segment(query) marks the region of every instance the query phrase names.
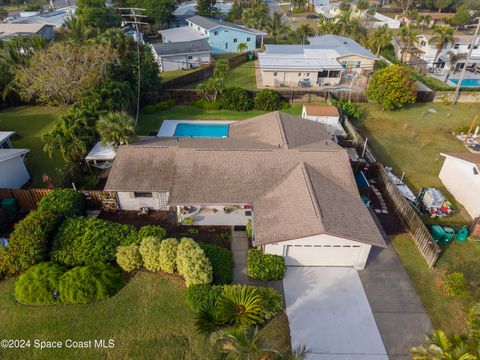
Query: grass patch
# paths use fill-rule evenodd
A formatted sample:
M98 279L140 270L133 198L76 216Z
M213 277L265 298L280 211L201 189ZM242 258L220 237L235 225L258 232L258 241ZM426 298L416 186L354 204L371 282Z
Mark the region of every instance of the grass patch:
M169 71L161 72L160 75L162 82L165 82L170 81L177 78L185 75L199 70L198 68L194 69L189 69L181 70Z
M32 179L31 187L46 187L42 181L42 177L45 172L53 179L53 183L61 179L55 169L64 167L66 162L59 156L50 159L47 154L43 151L43 143L40 136L52 129L56 120L65 112L65 108L55 107L33 106L21 106L0 111L0 129L4 131L14 131L17 133L12 145L16 148L22 148L31 149L27 157L26 165Z
M242 64L228 71L224 79L225 87L240 87L249 90L257 90L256 84L255 63L250 61ZM185 85L183 88L190 89L195 89L199 83L204 82L202 81L197 82Z
M140 135L147 135L151 132L159 130L163 120L242 120L263 114L266 112L255 110L244 112L240 112L224 110L205 110L191 106L182 105L180 106L175 106L168 110L164 111L160 111L153 114L141 114L137 128L137 133ZM301 116L302 104L294 104L289 109L281 110L294 115Z
M405 171L405 180L417 194L421 187L431 186L439 188L457 208L456 214L450 218L435 219L435 222L443 222L455 225L462 225L471 221L469 216L460 204L455 201L445 188L438 177L439 172L444 161L441 152L465 152L469 151L451 133L461 126L469 126L473 115L479 110L476 104L459 104L452 106L436 103L428 103L424 104L416 104L397 111L384 111L376 104L361 104L366 113L364 120L355 123L362 136L367 137L370 145L381 163L392 167L399 176ZM430 113L428 109L435 109L437 113Z
M439 80L430 76L421 74L415 71L412 71L412 74L413 78L421 82L429 88L434 91L454 91L455 87L450 86Z

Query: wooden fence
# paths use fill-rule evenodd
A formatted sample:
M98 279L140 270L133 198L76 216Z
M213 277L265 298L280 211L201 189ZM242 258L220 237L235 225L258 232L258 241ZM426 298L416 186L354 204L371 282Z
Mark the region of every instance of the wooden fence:
M32 210L36 209L37 203L52 190L46 189L34 188L32 189L0 189L0 201L6 198L14 198L16 201L19 208L27 210ZM94 191L89 190L87 191L81 191L85 196L87 209L92 210L106 208L116 208L116 192Z
M201 68L195 71L187 73L186 74L173 79L162 83L162 89L171 89L180 88L189 84L201 81L206 79L212 76L214 68L213 64L206 66Z

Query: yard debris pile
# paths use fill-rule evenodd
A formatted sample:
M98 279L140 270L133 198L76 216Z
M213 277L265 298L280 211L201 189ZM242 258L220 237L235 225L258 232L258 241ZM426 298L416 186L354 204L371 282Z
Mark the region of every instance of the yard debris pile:
M431 218L446 217L452 215L453 211L452 205L443 195L438 189L434 188L422 188L417 199L417 206L422 210L430 214Z

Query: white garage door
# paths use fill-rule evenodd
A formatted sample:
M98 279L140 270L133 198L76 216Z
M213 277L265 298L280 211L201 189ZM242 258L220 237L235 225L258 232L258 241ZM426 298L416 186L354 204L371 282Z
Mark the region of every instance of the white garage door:
M292 266L343 266L354 267L359 257L361 250L361 245L288 245L284 247L286 264Z

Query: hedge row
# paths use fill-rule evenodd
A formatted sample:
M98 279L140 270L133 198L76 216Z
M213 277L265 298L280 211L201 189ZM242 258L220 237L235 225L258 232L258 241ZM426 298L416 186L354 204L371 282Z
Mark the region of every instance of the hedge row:
M57 215L62 219L70 217L84 215L85 211L85 203L83 194L73 189L54 189L38 203L37 208L40 211L47 211Z
M264 254L261 250L253 249L248 250L248 275L253 278L260 280L266 281L273 280L278 280L283 279L286 271L285 259L281 256L274 255L268 254Z
M68 271L61 265L50 262L43 262L31 268L19 277L15 284L15 297L19 303L33 305L72 304L81 304L108 299L117 292L124 285L125 281L118 269L109 264L101 263L97 263L87 266L76 267Z

